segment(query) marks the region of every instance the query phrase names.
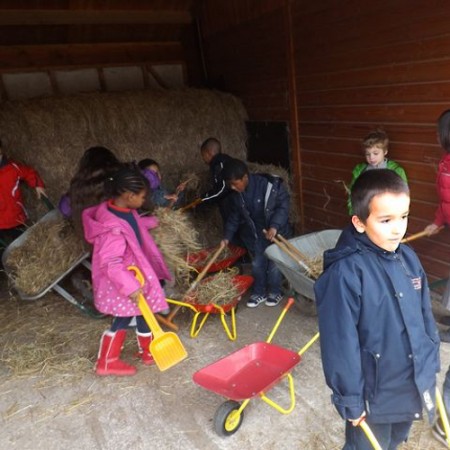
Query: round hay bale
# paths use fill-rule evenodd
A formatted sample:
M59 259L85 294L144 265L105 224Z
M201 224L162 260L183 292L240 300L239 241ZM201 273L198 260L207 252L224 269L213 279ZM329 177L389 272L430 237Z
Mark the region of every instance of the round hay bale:
M163 177L167 183L176 185L186 173L197 173L206 170L199 151L201 143L207 138L213 136L220 140L224 152L238 158L245 159L246 151L245 143L246 139L245 121L247 117L243 104L232 95L209 90L189 89L174 90L148 90L136 92L79 94L73 96L32 99L24 101L4 102L0 111L0 134L6 154L37 169L44 181L51 200L55 203L68 188L82 154L89 147L99 145L110 148L121 161L139 160L148 157L155 159L160 164Z

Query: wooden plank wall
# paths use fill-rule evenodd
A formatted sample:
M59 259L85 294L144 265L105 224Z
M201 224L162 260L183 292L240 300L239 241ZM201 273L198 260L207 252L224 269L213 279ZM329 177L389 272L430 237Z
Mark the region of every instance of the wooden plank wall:
M442 154L436 140L436 119L442 111L450 107L450 3L438 1L398 0L361 1L357 0L287 1L270 2L271 10L253 3L252 14L235 13L241 1L230 0L226 2L203 1L206 34L204 38L205 57L208 73L212 78L220 76L223 87L243 99L252 120L286 120L290 122L292 135L298 132L300 170L297 190L303 209L304 231L340 227L348 223L344 184L349 182L353 165L363 160L359 142L367 132L378 127L385 128L391 139L389 156L403 165L409 176L412 198L409 232L419 231L433 219L437 198L434 184L437 162ZM450 234L447 230L434 238L418 240L414 244L431 279L447 276L450 268ZM214 14L214 6L222 3L219 20ZM289 36L292 37L292 53L289 52ZM289 82L293 73L295 83ZM291 118L297 115L294 125Z

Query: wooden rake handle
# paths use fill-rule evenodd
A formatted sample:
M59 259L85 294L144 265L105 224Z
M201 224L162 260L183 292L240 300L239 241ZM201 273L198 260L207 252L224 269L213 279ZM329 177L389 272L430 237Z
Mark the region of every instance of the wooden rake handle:
M416 233L406 238L402 239L401 243L407 243L415 240L420 238L430 236L430 234L429 233L425 231L421 231L421 232ZM437 229L436 233L441 231L444 227L445 226L442 226Z
M273 242L284 252L288 255L298 264L305 270L309 273L311 273L311 269L309 267L303 260L303 258L299 257L292 249L293 246L290 247L285 244L280 238L276 236L273 238Z
M186 205L178 209L179 211L183 212L190 209L195 207L203 201L201 198L199 198Z
M309 258L299 250L290 242L280 234L279 234L275 237L277 237L287 246L292 253L296 254L301 260L305 261L309 261Z
M208 271L211 266L226 246L221 242L219 246L206 265L196 278L189 288L185 293L183 297L184 298L196 288L201 280L202 280ZM171 323L174 317L182 307L181 305L176 305L167 317L167 321Z

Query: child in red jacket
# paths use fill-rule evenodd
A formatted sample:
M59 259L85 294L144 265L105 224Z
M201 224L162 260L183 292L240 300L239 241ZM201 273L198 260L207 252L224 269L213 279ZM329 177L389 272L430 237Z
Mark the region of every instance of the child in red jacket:
M2 143L0 140L0 242L6 245L20 235L23 231L27 216L23 203L21 190L19 185L21 181L25 181L28 185L36 190L38 198L45 194L44 185L42 180L34 169L28 166L13 161L9 159L3 154L2 147Z

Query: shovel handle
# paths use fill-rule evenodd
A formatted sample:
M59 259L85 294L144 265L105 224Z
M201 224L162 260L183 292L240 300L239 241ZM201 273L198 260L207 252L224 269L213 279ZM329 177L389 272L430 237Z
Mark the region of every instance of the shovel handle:
M153 334L155 338L163 334L163 332L155 316L148 305L143 295L140 293L138 301L138 306L143 316ZM140 285L143 286L145 282L143 275L139 268L135 266L129 266L128 269L133 272Z
M424 231L423 231L416 233L406 238L402 239L401 243L407 243L415 240L419 238L424 237L430 236L428 232ZM436 233L441 231L444 227L442 226L437 229Z

